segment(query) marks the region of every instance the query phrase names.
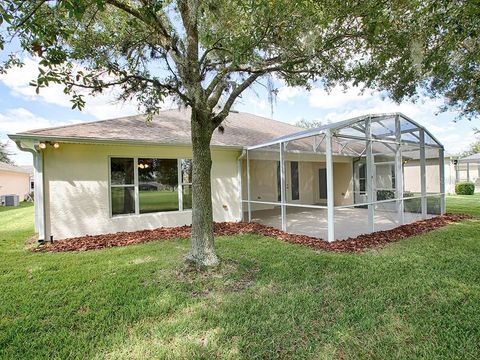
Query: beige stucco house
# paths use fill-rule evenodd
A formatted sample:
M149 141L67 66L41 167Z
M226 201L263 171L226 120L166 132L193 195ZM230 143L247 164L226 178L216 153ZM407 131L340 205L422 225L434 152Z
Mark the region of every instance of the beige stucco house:
M373 226L366 228L368 216L376 221L376 229L393 227L429 214L420 205L427 196L422 180L411 181L412 192L419 190L417 215L413 216L406 212L398 218L398 198L386 206L374 205L378 194L403 195L403 175L399 175L410 161L421 167L420 161L410 154L403 163L383 155L376 158L375 165L365 157L365 139L363 147L353 142L339 143L340 132L334 136L336 141L329 151L322 128L312 138L301 137L305 130L289 124L245 113L231 112L224 124L224 132L215 131L212 141L212 200L215 221L259 221L291 232L306 233L331 240L374 230ZM79 236L184 225L191 223L191 166L190 111L186 109L163 111L147 123L142 115L31 131L8 136L23 150L34 153L35 177L35 221L40 240L61 239ZM393 140L371 139L373 150L392 149ZM441 171L437 177L432 176L437 195L441 193ZM326 208L334 210L337 233L332 233L332 218ZM423 130L417 123L409 131L410 135ZM370 191L372 183L367 175L369 171L373 176L376 190ZM389 212L391 220L384 221L383 214ZM376 124L380 120L371 116L368 121ZM394 114L395 121L400 124L400 115ZM279 143L286 150L278 153ZM440 144L434 143L435 149L443 149ZM297 137L285 142L292 134ZM331 225L328 233L327 224Z
M26 197L30 191L30 171L23 168L6 163L0 161L0 197L4 195L19 195L19 201L24 201Z

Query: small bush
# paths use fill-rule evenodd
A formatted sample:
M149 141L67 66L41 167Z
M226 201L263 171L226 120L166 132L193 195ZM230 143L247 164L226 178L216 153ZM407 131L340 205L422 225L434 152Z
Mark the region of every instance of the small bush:
M377 199L378 201L385 200L394 199L395 197L395 192L392 190L378 190L377 193Z
M457 183L455 186L455 191L457 195L474 195L475 185L473 182L460 182L462 183Z

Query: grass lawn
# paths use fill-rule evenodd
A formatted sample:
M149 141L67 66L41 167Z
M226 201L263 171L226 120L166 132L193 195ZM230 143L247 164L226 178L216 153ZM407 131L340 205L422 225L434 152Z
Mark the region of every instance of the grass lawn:
M390 245L383 249L357 254L325 253L259 236L219 237L216 243L224 264L215 271L192 274L183 269L183 259L188 249L188 239L160 242L81 253L34 253L26 250L26 242L33 234L33 207L23 207L0 212L0 359L75 358L113 359L176 358L301 358L337 359L352 358L444 358L475 359L480 351L480 220L470 220ZM479 197L448 197L448 211L480 214Z

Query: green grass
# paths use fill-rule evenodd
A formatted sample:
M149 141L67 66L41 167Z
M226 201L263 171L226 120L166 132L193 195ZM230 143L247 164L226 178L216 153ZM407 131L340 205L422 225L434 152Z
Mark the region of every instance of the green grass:
M26 250L26 241L33 235L32 206L3 211L0 215L0 359L83 358L105 359L186 358L244 358L310 358L327 359L366 358L383 359L414 358L475 359L480 352L480 221L473 220L451 225L433 232L361 254L339 254L319 252L260 236L220 237L215 241L224 264L218 269L199 273L186 272L182 264L188 249L188 239L167 241L81 253L34 253ZM448 197L448 211L461 211L466 208L460 197ZM468 211L479 213L478 203Z
M149 212L170 211L178 211L179 209L178 194L176 190L174 191L139 191L140 211L143 213Z
M475 194L473 195L450 195L446 197L447 203L447 211L454 213L464 213L469 214L473 216L480 217L480 194Z

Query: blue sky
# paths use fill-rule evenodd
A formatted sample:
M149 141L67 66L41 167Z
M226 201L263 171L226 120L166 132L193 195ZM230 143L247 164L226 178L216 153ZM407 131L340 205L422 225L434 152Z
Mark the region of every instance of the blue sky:
M367 91L359 95L359 89L351 87L345 92L338 87L327 93L320 87L315 87L309 92L299 88L287 87L278 82L278 94L273 105L273 115L265 87L258 85L246 92L236 103L235 110L248 112L286 122L293 123L303 118L309 120L319 120L325 123L343 120L355 116L371 113L400 111L426 126L445 146L447 153L457 153L467 149L470 143L477 140L472 127L480 127L478 120L454 122L455 114L448 112L436 115L438 108L442 103L442 99L420 98L415 104L408 102L397 104L387 99L380 93ZM129 115L138 113L136 103L116 103L114 93L107 93L95 98L87 98L87 105L83 111L71 110L71 104L68 97L64 95L60 86L55 86L42 90L38 96L28 82L36 77L37 62L33 59L25 58L25 67L12 69L6 75L0 75L0 141L7 141L7 134L38 128L63 125L86 121L92 121ZM19 151L11 141L8 148L14 153L13 159L17 164L24 165L31 163L31 155ZM165 103L164 108L176 107L171 103Z

